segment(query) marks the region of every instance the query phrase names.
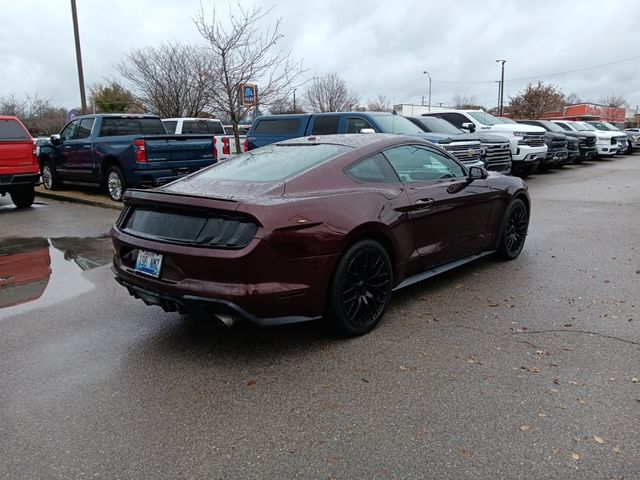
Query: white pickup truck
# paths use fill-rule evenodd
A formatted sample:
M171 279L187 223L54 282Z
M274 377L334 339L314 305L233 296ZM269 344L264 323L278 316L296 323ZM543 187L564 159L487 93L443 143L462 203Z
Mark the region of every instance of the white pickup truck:
M471 132L490 132L509 138L511 148L512 162L511 172L515 175L525 177L534 172L537 168L540 161L546 158L547 150L545 143L545 130L540 127L515 123L506 123L502 120L482 110L442 110L442 111L426 113L422 116L433 116L441 118L461 129Z
M234 136L225 134L225 130L221 121L217 119L209 118L168 118L162 120L167 133L178 134L206 134L213 135L215 148L217 153L216 158L220 161L243 152L237 150ZM242 149L246 135L240 135L240 144Z

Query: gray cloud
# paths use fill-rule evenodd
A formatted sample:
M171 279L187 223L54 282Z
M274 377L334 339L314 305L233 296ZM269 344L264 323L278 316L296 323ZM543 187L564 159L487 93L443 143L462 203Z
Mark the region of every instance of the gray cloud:
M282 0L276 4L253 2L266 8L273 6L266 23L282 17L282 48L289 51L309 69L308 77L330 71L337 71L359 96L362 104L381 93L398 103L417 103L427 94L428 82L422 70L428 70L433 78L433 104L448 104L455 94L470 94L489 107L496 104L499 73L497 58L507 59L505 92L507 96L515 94L537 79L556 84L567 94L574 92L583 99L596 101L603 96L614 93L624 95L632 107L640 103L638 80L640 59L577 73L546 77L542 75L581 69L639 55L640 31L636 24L640 16L640 2L631 0L597 1L540 0L528 3L505 0L473 1L469 0L393 2L320 0L313 2ZM79 105L77 78L69 2L65 0L46 2L31 0L3 5L4 22L0 30L0 96L34 94L51 99L54 104L70 107ZM200 8L200 0L149 0L100 2L77 0L86 83L90 85L119 75L115 67L131 49L173 40L191 44L201 40L191 18ZM228 12L228 3L215 2L222 16ZM214 4L203 0L206 9Z

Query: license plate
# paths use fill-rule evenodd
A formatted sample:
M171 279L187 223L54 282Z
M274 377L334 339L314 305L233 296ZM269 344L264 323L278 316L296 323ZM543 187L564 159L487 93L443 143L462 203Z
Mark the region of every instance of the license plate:
M163 255L141 250L139 250L136 262L135 269L136 271L155 277L159 277L162 263Z

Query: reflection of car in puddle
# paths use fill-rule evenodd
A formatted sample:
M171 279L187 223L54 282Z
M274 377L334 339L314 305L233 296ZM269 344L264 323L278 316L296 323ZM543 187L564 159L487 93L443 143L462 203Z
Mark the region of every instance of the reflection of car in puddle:
M49 243L45 238L31 238L23 239L11 238L0 241L0 308L4 308L38 299L44 292L48 284L51 272L50 266Z
M84 238L65 237L52 239L36 238L12 238L0 239L0 309L7 309L19 313L25 309L18 306L32 302L34 307L52 304L88 291L93 285L82 277L81 272L111 263L112 249L108 236Z

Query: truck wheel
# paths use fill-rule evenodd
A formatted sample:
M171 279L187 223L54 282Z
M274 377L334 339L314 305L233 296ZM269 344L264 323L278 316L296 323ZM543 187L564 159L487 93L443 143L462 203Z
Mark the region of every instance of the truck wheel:
M29 185L27 186L23 186L10 191L10 195L13 202L17 208L26 208L30 207L33 203L35 194L33 185Z
M122 201L125 189L125 184L122 172L120 168L116 166L112 166L107 170L106 183L107 191L111 199L118 202Z
M42 182L45 188L49 190L56 190L61 186L61 182L55 169L50 161L45 161L42 166L41 171L42 178Z

